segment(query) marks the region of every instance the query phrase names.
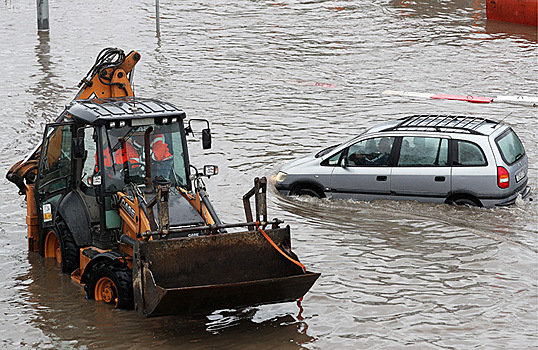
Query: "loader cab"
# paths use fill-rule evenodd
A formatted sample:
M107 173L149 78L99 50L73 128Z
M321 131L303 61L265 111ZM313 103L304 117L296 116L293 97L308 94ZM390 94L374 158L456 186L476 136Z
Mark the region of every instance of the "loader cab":
M186 114L172 105L154 100L140 100L112 99L108 100L82 100L72 102L66 109L62 123L47 124L41 151L36 183L36 204L41 235L40 242L46 241L47 230L57 230L57 220L66 222L77 246L95 245L104 249L110 248L116 243L122 224L117 207L113 202L115 194L133 183L143 192L151 192L152 182L157 178L161 181L170 182L172 189L181 188L191 191L188 151L183 120ZM149 182L146 176L151 176Z

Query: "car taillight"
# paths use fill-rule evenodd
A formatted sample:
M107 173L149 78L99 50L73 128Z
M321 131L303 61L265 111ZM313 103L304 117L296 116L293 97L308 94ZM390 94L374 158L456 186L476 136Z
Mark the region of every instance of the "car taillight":
M501 188L508 188L510 183L508 171L503 167L502 166L498 166L497 168L497 172L498 186Z

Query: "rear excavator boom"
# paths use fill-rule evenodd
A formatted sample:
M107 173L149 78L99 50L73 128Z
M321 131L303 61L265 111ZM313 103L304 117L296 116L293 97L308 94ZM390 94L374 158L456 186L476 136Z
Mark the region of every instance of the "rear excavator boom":
M94 64L87 74L78 85L80 89L73 100L93 99L97 98L102 99L110 98L135 97L131 84L132 79L134 75L134 68L142 56L137 51L132 51L126 55L123 50L116 48L106 48L100 52ZM26 193L26 184L34 184L36 175L37 165L40 154L40 145L26 156L26 158L14 164L8 172L6 178L17 185L21 194ZM65 110L56 120L56 122L62 122L66 116Z
M134 94L131 83L135 65L139 62L141 56L137 51L132 51L126 56L122 50L114 48L109 48L102 51L98 56L94 65L84 79L78 84L81 88L75 97L76 100L99 98L116 98L129 96L133 98Z
M84 287L88 298L108 303L117 308L133 308L145 316L204 313L223 308L234 308L297 300L309 290L320 275L306 270L292 251L289 226L282 229L280 220L267 221L266 178L256 179L254 186L243 198L247 222L223 224L208 198L203 179L218 174L218 167L207 164L201 172L189 162L187 135L194 132L183 111L172 104L160 100L134 98L131 83L133 69L141 55L134 51L126 55L119 49L105 49L99 55L93 67L82 81L80 91L54 123L47 124L41 145L30 155L11 169L7 177L26 195L29 250L57 260L63 272L70 274L72 279ZM208 121L202 132L203 149L211 147L211 134ZM255 218L249 201L255 198Z

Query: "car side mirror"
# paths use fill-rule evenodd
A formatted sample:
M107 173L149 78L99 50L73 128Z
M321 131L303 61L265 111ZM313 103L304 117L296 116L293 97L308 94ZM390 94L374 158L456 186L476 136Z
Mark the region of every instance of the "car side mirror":
M340 166L343 168L349 167L348 166L348 164L347 157L342 157L342 158L340 162Z
M206 149L210 149L212 145L211 136L211 132L209 128L202 130L202 146L204 150Z
M83 159L87 156L86 155L84 143L84 138L82 137L74 137L72 140L73 154L73 158L78 159Z

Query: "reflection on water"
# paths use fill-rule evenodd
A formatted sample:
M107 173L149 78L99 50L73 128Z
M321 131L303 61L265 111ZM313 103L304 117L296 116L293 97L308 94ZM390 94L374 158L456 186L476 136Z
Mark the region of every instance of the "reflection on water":
M274 176L281 164L311 151L340 142L380 122L415 113L482 115L509 123L521 137L529 157L529 183L536 194L538 145L536 109L508 104L479 105L453 101L406 99L380 94L385 90L481 95L537 95L536 28L486 21L483 0L334 2L296 0L274 3L243 1L236 2L161 3L161 36L155 34L154 2L128 2L72 4L59 0L51 14L51 31L36 34L34 2L0 3L0 57L0 105L4 128L0 130L0 163L4 173L39 142L44 123L52 121L77 91L76 86L102 48L110 46L141 51L142 58L135 75L135 90L138 96L163 98L183 108L189 117L207 118L212 122L213 150L203 152L197 138L190 151L194 165L219 164L221 174L206 181L212 200L224 223L243 220L241 197L251 186L254 176ZM85 292L49 262L26 252L25 207L14 186L1 176L0 189L4 199L0 207L0 271L4 277L0 284L0 347L69 348L312 348L316 349L349 348L532 348L538 346L538 316L537 203L526 201L510 208L492 210L408 202L361 202L282 197L272 189L269 194L269 215L291 224L294 249L308 269L323 274L300 304L288 303L237 310L223 310L201 318L165 317L145 320L133 312L114 310L84 298Z
M101 303L86 299L83 290L67 276L62 274L52 259L44 259L32 253L27 256L30 263L29 273L15 278L15 288L19 289L21 294L20 306L30 305L35 311L30 321L45 334L55 334L50 340L40 344L40 348L78 347L121 348L125 349L155 347L167 349L180 347L203 348L233 348L237 343L253 344L252 348L260 348L254 344L275 343L279 342L286 348L292 349L311 342L313 338L306 334L307 324L302 315L302 305L293 307L291 302L279 313L278 309L250 308L239 310L221 310L205 317L192 318L172 316L149 319L142 318L133 311L115 310ZM113 335L124 334L121 338ZM127 342L125 336L131 340Z
M523 25L519 25L511 23L504 22L492 20L488 20L485 29L488 34L492 35L492 39L508 39L513 38L518 39L522 39L522 44L525 45L525 42L528 42L528 48L532 50L534 44L538 43L538 32L536 27Z

